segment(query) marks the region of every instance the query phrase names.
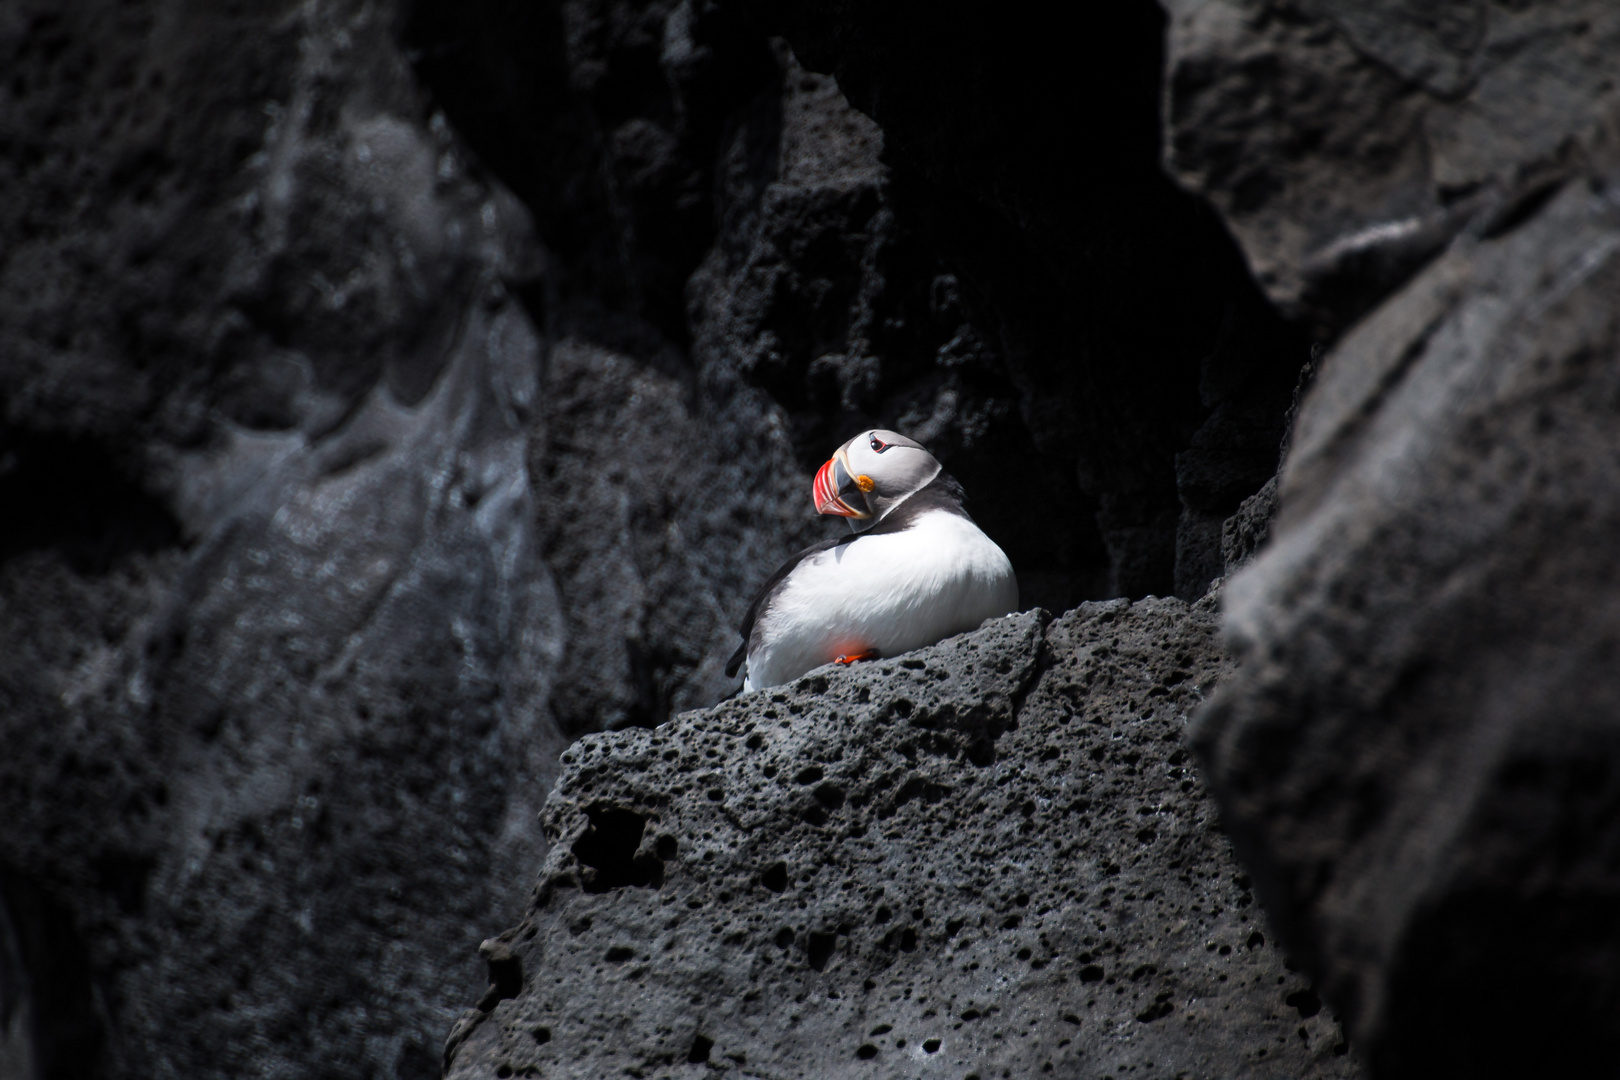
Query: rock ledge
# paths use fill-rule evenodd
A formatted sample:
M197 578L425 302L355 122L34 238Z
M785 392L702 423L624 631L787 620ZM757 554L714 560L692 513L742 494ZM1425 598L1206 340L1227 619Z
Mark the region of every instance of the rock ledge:
M1155 599L1085 604L1052 623L1042 611L1013 616L900 659L812 673L794 684L680 716L660 728L589 735L564 754L561 778L540 818L552 847L525 921L484 947L491 989L457 1024L445 1052L449 1076L675 1076L722 1070L757 1077L1106 1075L1340 1077L1358 1073L1335 1023L1284 958L1222 836L1181 743L1186 716L1225 669L1212 604Z

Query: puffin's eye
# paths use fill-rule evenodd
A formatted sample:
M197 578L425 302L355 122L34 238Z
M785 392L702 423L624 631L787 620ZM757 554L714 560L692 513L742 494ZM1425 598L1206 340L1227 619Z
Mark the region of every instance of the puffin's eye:
M873 451L880 454L887 450L891 444L883 443L875 434L870 436L870 446Z

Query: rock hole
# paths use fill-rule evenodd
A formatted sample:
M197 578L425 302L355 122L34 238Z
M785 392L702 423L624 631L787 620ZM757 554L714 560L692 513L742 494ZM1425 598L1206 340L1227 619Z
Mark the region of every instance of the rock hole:
M674 859L678 850L678 841L674 836L666 834L658 837L655 846L656 855L660 860L667 861Z
M829 818L827 810L819 804L812 804L804 810L801 816L806 823L818 827L825 825Z
M892 707L893 712L898 716L902 718L909 718L913 711L914 706L909 700L901 698L893 702Z
M908 927L902 933L900 939L899 947L902 952L911 952L915 950L917 942L917 935L913 928Z
M540 1045L544 1045L551 1040L552 1034L549 1028L541 1026L534 1029L532 1033L535 1042Z
M809 934L807 946L808 962L811 968L819 972L824 970L834 950L836 943L836 933L813 931Z
M1266 940L1263 933L1256 931L1251 932L1246 942L1246 948L1253 949L1264 945Z
M645 817L630 810L597 804L585 809L590 824L570 850L586 870L581 875L584 892L597 894L628 886L645 887L662 882L662 863L650 854L637 854L647 822Z
M763 739L757 732L750 735L745 742L745 746L751 750L759 750L763 745Z
M856 1049L856 1057L863 1060L868 1060L874 1058L878 1053L878 1048L874 1045L870 1043L865 1043Z
M1104 977L1104 970L1100 965L1092 964L1083 966L1080 972L1080 978L1083 983L1092 983L1101 981Z
M763 872L760 879L763 886L774 893L783 893L788 885L788 876L785 862L780 861L773 864Z
M824 782L815 789L814 796L819 802L830 810L837 810L845 804L845 794L842 788L831 782Z
M777 933L774 938L775 944L782 948L787 948L791 946L795 937L795 933L791 928L783 927Z
M687 1062L695 1064L708 1062L715 1040L697 1033L687 1056Z
M1296 1009L1302 1018L1312 1018L1320 1012L1322 1005L1320 998L1310 988L1290 993L1285 999L1286 1004Z
M815 783L823 778L824 772L820 766L810 765L801 770L794 777L794 782L803 785Z
M635 955L631 948L624 946L614 946L609 948L604 957L607 962L614 963L620 963L630 959Z
M940 1049L941 1041L937 1038L930 1038L923 1042L922 1047L925 1053L930 1054L934 1054Z
M497 1068L495 1076L501 1080L505 1080L513 1076L513 1071L510 1066L503 1064Z
M886 905L880 905L874 914L874 922L878 924L886 923L892 916L891 909Z
M883 1023L872 1029L869 1033L869 1037L877 1037L889 1033L892 1029L892 1025L887 1023Z
M917 659L907 659L900 662L900 667L909 670L922 670L926 666L924 661Z
M1150 1023L1169 1015L1173 1012L1173 1005L1167 1000L1155 1002L1142 1012L1135 1015L1138 1021L1144 1023Z

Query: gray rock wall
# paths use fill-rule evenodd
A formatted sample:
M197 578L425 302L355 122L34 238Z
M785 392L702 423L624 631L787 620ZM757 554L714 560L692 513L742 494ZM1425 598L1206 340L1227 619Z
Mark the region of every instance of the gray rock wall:
M1226 627L1240 664L1194 729L1208 778L1265 902L1380 1077L1610 1073L1620 1037L1620 954L1616 942L1615 570L1620 268L1620 94L1613 79L1620 15L1611 4L1349 5L1208 2L1175 6L1169 81L1172 160L1221 207L1273 298L1337 336L1301 409L1277 490L1280 509L1267 549L1226 588Z
M528 829L563 743L546 705L562 637L553 578L541 559L526 452L536 412L539 337L512 292L533 242L524 210L475 174L446 125L431 120L386 19L362 5L288 6L231 14L210 5L19 4L0 17L6 84L0 276L0 479L7 508L0 573L0 771L0 891L19 945L2 966L30 1021L21 1038L30 1076L433 1075L450 1002L469 990L479 923L512 917L542 849Z
M1083 605L1052 623L1042 611L1013 616L897 660L818 670L792 685L681 716L655 730L587 736L570 748L542 819L552 847L524 921L484 946L491 988L457 1026L446 1051L449 1077L729 1074L764 1077L1129 1075L1335 1077L1359 1075L1335 1023L1283 952L1227 846L1181 742L1186 716L1227 670L1212 604L1148 599Z

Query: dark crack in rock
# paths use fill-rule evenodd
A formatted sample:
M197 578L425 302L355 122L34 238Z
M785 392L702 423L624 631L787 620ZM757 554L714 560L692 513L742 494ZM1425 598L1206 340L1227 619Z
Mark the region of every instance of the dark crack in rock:
M1230 236L1206 205L1165 176L1159 146L1165 15L1153 2L1065 10L1034 2L994 7L968 0L900 0L877 5L840 0L724 0L718 5L784 36L804 66L833 75L850 102L881 126L897 222L921 235L949 270L975 332L1021 392L1024 424L1036 450L1066 462L1068 475L1043 482L1054 493L1076 485L1092 505L1110 564L1105 596L1171 593L1195 601L1221 572L1220 523L1273 474L1289 390L1308 352L1305 340L1264 301Z
M1155 599L1086 604L1051 624L1042 612L1007 617L927 650L847 669L821 668L786 688L753 694L655 728L584 737L564 754L562 776L541 817L552 848L527 918L486 946L492 990L456 1027L446 1051L449 1076L686 1077L703 1068L756 1077L1124 1075L1350 1077L1358 1072L1333 1019L1285 958L1218 830L1181 738L1186 715L1226 670L1211 605Z

